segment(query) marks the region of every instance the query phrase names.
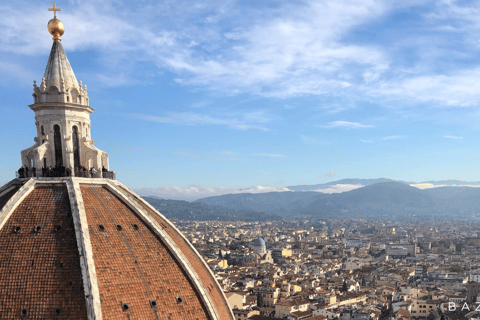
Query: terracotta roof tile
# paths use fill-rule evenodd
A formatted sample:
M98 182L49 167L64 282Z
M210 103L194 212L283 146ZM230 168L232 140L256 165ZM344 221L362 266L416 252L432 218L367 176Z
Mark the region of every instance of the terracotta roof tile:
M45 319L55 318L55 312L59 312L62 319L86 319L87 315L79 256L68 195L66 187L37 187L22 202L13 213L0 231L0 291L0 319L16 319L21 317L21 309L26 309L28 319ZM40 233L34 230L35 225L41 227ZM61 226L61 231L55 231L55 226ZM18 232L14 232L14 227L21 227Z
M204 265L201 257L197 255L187 242L175 229L168 227L162 217L138 200L138 203L161 225L175 242L187 258L207 289L212 299L216 309L221 319L232 319L227 301L223 297L221 289L209 271Z
M173 320L178 319L210 319L199 295L180 265L164 243L155 234L131 209L107 189L99 186L81 186L90 234L104 319L126 318L137 319L152 319L156 318ZM128 311L122 311L122 304L128 304ZM152 308L150 303L153 299L157 303L156 307ZM99 231L98 224L104 225L105 231ZM116 228L121 224L121 232ZM178 296L182 301L177 301ZM134 225L138 226L137 231Z

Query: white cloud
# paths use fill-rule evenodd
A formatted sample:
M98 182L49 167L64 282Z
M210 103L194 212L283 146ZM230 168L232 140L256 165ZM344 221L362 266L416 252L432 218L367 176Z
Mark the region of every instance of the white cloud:
M344 111L349 110L356 108L356 106L351 104L347 105L348 104L329 104L331 105L323 106L322 109L326 111L324 112L327 114L336 114Z
M334 121L329 123L326 125L320 127L329 128L341 128L339 127L348 128L355 128L353 129L362 128L368 128L375 127L372 125L367 125L355 122L343 121Z
M317 189L312 191L329 194L336 193L341 193L349 191L363 187L363 185L359 184L355 185L349 184L338 184L330 186L327 188Z
M468 183L461 185L436 185L427 183L423 183L421 184L410 184L410 186L415 187L421 189L427 189L445 187L453 187L451 186L460 187L467 187L476 188L480 188L480 185L469 185Z
M435 102L439 106L468 107L475 106L480 103L480 92L476 84L480 79L480 67L476 67L463 70L457 70L451 71L446 74L435 74L415 76L406 79L396 80L394 79L383 82L376 88L370 88L366 90L370 95L390 99L395 99L418 102Z
M284 192L292 191L284 187L262 186L256 186L248 188L237 188L215 187L206 187L197 185L193 185L188 187L166 186L158 188L148 188L136 189L135 192L142 196L155 196L167 199L184 200L193 201L202 198L227 194L250 193Z
M260 123L268 122L267 117L261 117L254 113L248 113L243 116L243 119L233 118L222 118L210 116L210 115L186 112L181 113L172 113L167 116L157 116L137 114L128 114L128 116L137 119L153 122L165 123L194 126L195 125L224 125L232 129L243 130L256 129L262 131L269 131L269 129L256 123Z
M330 173L326 173L325 176L330 177L334 177L335 175L335 173L333 172L328 172Z
M355 27L375 19L387 12L391 5L390 1L375 0L321 1L280 2L266 10L234 1L211 1L200 4L194 1L162 2L145 3L141 6L119 5L118 1L85 1L66 3L59 15L66 27L63 44L67 51L80 50L94 50L99 53L103 63L109 70L109 74L92 68L89 73L101 75L112 81L106 81L104 85L124 85L128 82L141 83L145 81L145 68L136 68L137 63L152 63L161 71L168 70L177 75L176 81L181 84L204 86L230 93L248 92L266 96L285 97L313 94L332 93L352 86L351 78L362 76L366 79L375 79L387 69L389 63L383 52L374 46L349 44L343 43L341 39ZM34 55L45 55L51 44L44 24L52 17L42 4L30 5L27 1L21 6L5 4L0 7L2 33L0 37L0 52ZM28 17L20 22L18 17Z
M444 138L453 139L463 139L463 137L459 136L455 136L448 135L444 136Z
M362 143L373 143L373 141L371 140L362 140L364 139L360 140Z
M416 102L435 102L443 106L474 106L480 104L480 94L475 85L480 79L480 67L452 68L440 75L436 69L408 69L391 63L389 48L374 41L357 43L345 40L355 28L376 20L392 11L399 4L392 1L370 0L278 2L273 8L262 10L234 1L210 1L199 4L193 1L146 3L142 6L119 5L118 1L84 1L66 3L59 16L66 26L63 44L68 52L75 51L94 50L102 70L94 67L83 71L100 84L106 86L122 86L149 82L147 78L169 70L174 73L177 83L211 88L233 94L244 92L271 97L288 97L312 94L342 96L346 91L388 100L406 100ZM12 55L46 55L51 45L51 37L44 26L51 16L42 3L19 2L5 3L0 6L2 32L0 36L0 57L6 65L12 63ZM434 4L432 13L424 15L433 29L448 25L465 38L477 39L480 32L479 6L475 3L461 5L456 1L440 1ZM352 107L340 104L324 109L328 113L337 113ZM412 45L409 38L395 45L404 48ZM422 35L421 41L434 41L427 35ZM149 68L137 68L139 64L149 63ZM249 125L239 124L238 129L249 129ZM428 51L430 63L437 65L434 59ZM480 46L472 40L471 47ZM447 49L442 54L450 54Z

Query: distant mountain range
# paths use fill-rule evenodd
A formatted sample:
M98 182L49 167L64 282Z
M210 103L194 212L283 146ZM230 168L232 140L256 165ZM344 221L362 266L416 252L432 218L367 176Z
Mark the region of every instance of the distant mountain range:
M410 183L383 178L379 178L377 179L344 179L326 183L325 184L307 185L288 186L287 188L293 191L299 192L302 191L310 191L330 188L331 186L338 185L357 185L366 186L378 183L387 182L398 182L408 184L413 184Z
M480 182L469 182L458 180L444 180L442 181L428 181L420 183L418 184L426 184L439 185L458 186L480 186Z
M193 185L186 187L168 186L164 186L157 188L143 188L134 190L140 195L150 197L159 197L165 199L194 201L203 198L231 194L239 194L248 193L253 194L273 192L285 192L289 191L302 192L314 191L324 193L338 193L345 192L374 184L386 182L396 182L417 187L421 189L443 186L476 186L480 187L480 182L468 182L456 180L436 181L427 181L418 183L414 182L398 181L382 178L377 179L343 179L322 184L308 185L300 185L284 187L264 186L256 186L245 188L211 187L207 187L198 185Z
M346 192L329 194L311 191L307 189L315 186L296 186L296 191L284 192L230 194L204 198L193 202L145 198L169 218L208 220L216 219L229 220L268 220L299 217L326 218L345 218L391 220L408 220L412 221L425 220L472 220L480 218L480 188L451 186L423 189L410 186L410 183L393 181L370 183L372 181L357 179L342 180L340 181L366 185L365 187ZM446 185L450 180L437 182L437 185ZM453 185L464 184L457 180ZM480 185L476 183L464 183L470 185ZM336 180L335 184L343 184ZM430 184L434 182L424 182Z
M383 178L377 179L344 179L326 183L325 184L307 185L288 186L287 188L293 191L297 192L318 190L331 188L332 186L339 185L347 185L368 186L374 184L386 182L396 182L409 185L418 186L422 185L443 186L480 186L480 182L469 182L458 180L429 181L421 182L408 182L399 180L395 180Z
M167 200L154 197L145 197L143 198L169 219L190 220L196 220L200 221L209 220L223 220L234 221L238 220L247 221L261 221L282 219L280 216L270 213L257 212L257 211L249 209L239 209L223 207L201 203L192 203L187 201L177 200Z

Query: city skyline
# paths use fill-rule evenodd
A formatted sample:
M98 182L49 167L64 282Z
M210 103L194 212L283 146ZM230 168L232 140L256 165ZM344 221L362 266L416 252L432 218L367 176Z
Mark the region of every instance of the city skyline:
M146 2L139 6L110 1L56 3L63 10L57 14L66 26L62 43L78 80L88 85L91 106L96 110L92 115L92 135L96 146L109 153L111 167L121 181L133 188L175 187L185 190L190 186L236 189L263 186L265 190L282 190L285 186L324 183L345 178L386 178L416 182L454 178L470 181L480 180L477 168L479 154L475 151L480 94L475 87L479 68L477 59L480 24L476 14L480 8L471 4L453 1L398 4L387 1L307 2L263 2L253 5L233 1L200 3L187 1L173 4ZM50 2L0 4L4 33L0 37L0 69L4 76L0 82L2 139L0 181L9 181L20 165L20 150L32 146L35 133L33 113L30 109L33 80L41 82L51 44L46 25L52 14L45 9Z

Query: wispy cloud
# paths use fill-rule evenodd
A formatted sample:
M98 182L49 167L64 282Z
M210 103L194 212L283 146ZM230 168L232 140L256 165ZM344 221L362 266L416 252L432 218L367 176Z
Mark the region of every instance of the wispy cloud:
M381 83L379 87L368 89L368 93L374 96L390 99L396 99L420 103L429 102L435 102L438 106L461 107L469 107L478 105L480 102L480 92L475 84L480 78L480 66L463 70L453 70L445 74L415 75L412 77L398 80L394 79Z
M270 157L283 157L286 155L281 154L277 154L265 153L258 153L253 155L257 156Z
M221 153L225 155L231 155L236 154L236 152L230 151L222 151Z
M367 140L361 139L360 141L363 143L369 143L369 144L374 142L371 140Z
M444 136L444 138L453 139L463 139L463 137L459 136L455 136L448 135Z
M262 118L255 114L248 113L244 115L243 119L227 118L214 117L209 115L194 113L185 112L181 113L172 113L167 116L157 116L137 114L130 114L127 116L137 119L153 122L176 124L192 126L195 125L223 125L232 129L243 130L256 129L262 131L269 131L269 129L256 123L264 123L268 122L266 118Z
M345 111L350 110L356 108L356 106L351 103L349 104L340 103L342 104L331 104L324 106L321 107L321 109L325 111L326 114L336 114Z
M231 92L248 92L271 97L289 97L310 94L319 95L331 93L351 87L352 83L348 80L368 70L372 78L382 73L388 67L388 62L383 53L376 48L365 45L360 46L341 43L338 39L353 27L375 18L388 10L388 4L381 1L368 0L358 3L353 1L339 3L339 1L284 3L276 10L269 10L270 14L260 16L252 11L246 22L244 14L242 26L225 34L227 46L221 51L221 55L201 60L191 55L178 56L168 62L178 71L184 71L190 73L189 77L179 76L179 83L200 85ZM345 68L353 65L359 68Z
M359 184L355 185L351 184L335 184L337 185L332 185L327 188L324 188L313 190L314 191L322 193L330 194L335 193L341 193L346 192L363 187L363 185Z
M368 128L375 127L372 125L362 124L357 122L341 121L334 121L322 126L319 127L328 128L352 128L356 129L361 128Z
M379 17L391 8L389 1L372 0L339 2L334 0L316 1L280 2L268 10L262 10L239 2L214 0L200 4L192 0L177 2L153 2L147 5L148 11L126 5L120 7L117 1L85 1L66 3L59 15L66 26L64 45L68 51L93 49L100 52L100 58L111 73L110 80L115 74L123 74L120 80L105 83L105 85L124 85L129 79L133 83L144 82L146 68L136 68L137 64L151 63L150 73L173 72L179 84L207 87L233 94L245 92L266 96L283 97L301 96L307 94L321 95L335 92L352 86L351 81L358 77L375 79L387 69L389 64L387 56L375 45L344 43L340 40L354 28ZM43 26L51 17L49 12L39 5L15 7L13 3L0 6L2 33L0 37L0 52L34 55L47 52L51 42L37 40L50 38ZM89 72L101 74L105 71L92 68ZM31 17L18 23L18 16ZM138 25L142 25L142 32L138 32Z
M335 175L335 173L333 172L328 172L330 173L326 173L325 176L328 177L334 177Z
M361 26L377 20L399 6L392 1L373 0L340 2L335 0L317 1L280 2L272 10L260 10L239 2L214 0L200 4L192 0L174 3L162 2L148 4L148 11L126 5L120 7L117 1L85 1L66 3L60 15L67 28L63 43L67 51L94 49L100 61L101 70L93 65L88 72L103 86L124 86L130 84L149 83L145 72L154 77L166 71L172 72L178 83L209 88L232 94L247 92L256 95L282 98L309 95L328 95L339 96L345 93L359 93L390 100L399 99L417 102L433 102L450 106L474 106L480 102L480 94L475 85L480 78L480 69L477 65L450 69L441 73L434 69L411 69L391 62L392 49L386 44L364 41L356 43L342 40ZM7 66L13 62L11 53L27 55L46 55L51 44L48 33L44 29L44 23L50 19L50 14L41 4L29 5L20 6L6 3L0 7L2 33L0 37L0 57ZM430 31L447 26L460 34L464 44L474 48L479 46L473 40L480 31L478 16L480 9L477 3L461 4L456 1L439 1L430 8L432 12L423 16ZM399 50L421 45L410 41L443 41L443 37L423 35L420 40L409 38L394 45ZM350 108L349 104L335 104L325 109L327 113L337 113ZM433 56L429 51L430 64L437 65L434 61L451 55L450 48ZM17 24L19 15L31 17ZM141 33L137 32L140 22L143 27ZM137 66L149 63L148 68ZM423 59L416 56L411 59Z

